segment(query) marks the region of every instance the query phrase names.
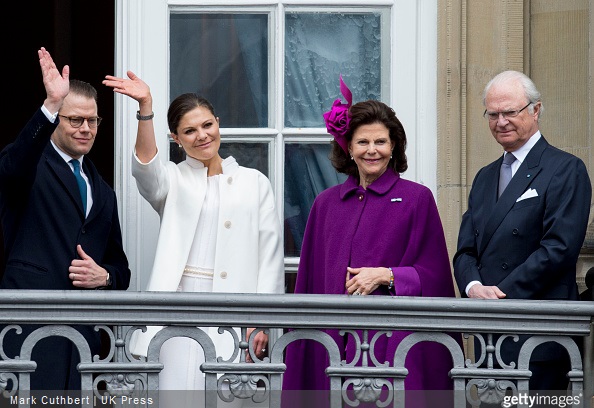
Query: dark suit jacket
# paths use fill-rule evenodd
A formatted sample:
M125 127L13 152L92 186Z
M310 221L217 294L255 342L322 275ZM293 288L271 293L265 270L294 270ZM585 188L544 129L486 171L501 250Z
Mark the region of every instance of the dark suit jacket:
M54 149L49 140L58 123L51 123L39 108L14 142L0 152L0 212L4 240L5 268L0 289L46 289L69 290L75 289L68 276L68 268L72 260L78 258L76 247L80 243L84 251L109 272L113 282L111 289L127 290L130 280L130 272L123 248L115 192L101 177L92 162L87 158L83 161L83 168L90 181L93 199L93 205L87 218L83 215L82 202L73 173L68 165ZM91 341L96 340L97 335L90 331ZM57 375L56 366L48 377Z
M469 197L468 208L463 217L458 238L458 248L454 258L454 273L461 295L466 297L465 288L470 281L477 280L486 286L496 285L506 294L508 299L542 299L575 300L579 298L576 280L576 267L577 259L585 237L591 200L591 184L584 164L579 158L553 147L541 136L519 168L501 197L497 200L498 180L502 157L482 169L476 175ZM538 196L517 201L529 189L535 189Z

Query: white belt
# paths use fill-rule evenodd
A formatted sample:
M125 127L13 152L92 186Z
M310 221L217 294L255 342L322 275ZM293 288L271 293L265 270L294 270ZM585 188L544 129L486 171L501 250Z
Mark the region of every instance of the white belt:
M204 277L213 278L214 276L214 270L196 267L186 265L184 269L183 275L197 277Z

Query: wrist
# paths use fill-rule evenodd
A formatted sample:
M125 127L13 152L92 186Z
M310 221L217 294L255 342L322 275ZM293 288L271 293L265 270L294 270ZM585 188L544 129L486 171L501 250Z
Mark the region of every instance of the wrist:
M136 116L137 120L142 121L144 121L153 119L154 115L154 112L151 111L151 112L152 113L143 115L140 110L138 110Z
M391 267L388 267L389 273L389 277L388 290L390 290L394 288L394 276L393 271Z
M43 105L48 111L51 115L57 114L62 106L63 102L63 99L54 99L46 98L43 103Z

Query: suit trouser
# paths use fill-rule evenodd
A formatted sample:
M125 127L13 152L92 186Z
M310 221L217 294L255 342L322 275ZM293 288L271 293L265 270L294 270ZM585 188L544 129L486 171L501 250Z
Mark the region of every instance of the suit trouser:
M551 342L540 345L535 349L533 355L529 363L529 369L532 373L529 382L529 391L562 391L567 390L569 383L569 379L566 374L571 370L571 364L568 356L565 350L561 345ZM508 346L513 344L513 348L508 348L502 345L501 354L503 359L506 364L513 362L517 363L518 353L521 345L529 337L521 335L518 343L507 343ZM480 343L475 340L475 346L476 356L480 355ZM500 368L499 364L495 362L494 369ZM486 364L487 358L481 367L486 369ZM497 342L497 336L494 336L493 342ZM510 342L510 339L506 339L503 343Z
M42 339L34 345L31 351L31 360L37 362L36 370L30 373L30 390L35 391L54 391L81 390L81 376L76 366L80 363L80 356L77 348L70 339L60 336L51 336ZM7 332L2 345L8 358L23 357L22 345L26 337L41 326L37 325L21 325L22 333L18 335L14 329ZM95 332L91 326L72 326L84 336L88 343L92 356L100 353L100 334ZM0 326L1 330L6 326Z

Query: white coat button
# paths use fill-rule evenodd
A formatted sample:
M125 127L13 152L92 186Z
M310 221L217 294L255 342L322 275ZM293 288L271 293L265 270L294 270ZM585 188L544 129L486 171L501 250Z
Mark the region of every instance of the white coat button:
M227 272L223 271L220 273L220 277L223 279L226 279L227 277Z
M225 221L224 226L225 228L230 229L231 227L231 222L229 221Z
M231 178L230 176L227 180L227 182L230 186L232 184L233 180L232 176Z

